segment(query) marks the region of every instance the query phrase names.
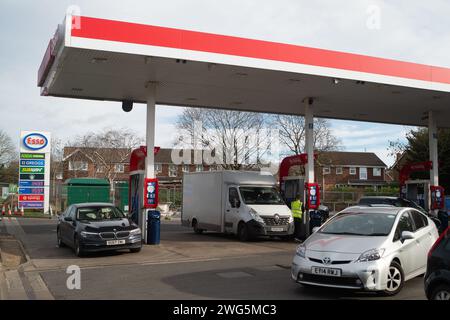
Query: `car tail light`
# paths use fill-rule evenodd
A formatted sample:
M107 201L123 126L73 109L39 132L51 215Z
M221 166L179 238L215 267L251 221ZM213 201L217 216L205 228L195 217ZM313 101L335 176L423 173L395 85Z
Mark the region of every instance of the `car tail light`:
M430 250L428 254L428 258L429 257L433 254L432 253L440 243L442 240L442 239L446 237L450 231L450 227L448 227L440 236L433 245Z

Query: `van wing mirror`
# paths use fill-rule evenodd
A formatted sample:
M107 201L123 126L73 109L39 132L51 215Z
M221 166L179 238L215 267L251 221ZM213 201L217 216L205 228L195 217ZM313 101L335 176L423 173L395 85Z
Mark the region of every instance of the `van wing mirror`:
M234 198L233 201L232 205L234 209L235 208L239 208L240 206L240 200L238 198Z

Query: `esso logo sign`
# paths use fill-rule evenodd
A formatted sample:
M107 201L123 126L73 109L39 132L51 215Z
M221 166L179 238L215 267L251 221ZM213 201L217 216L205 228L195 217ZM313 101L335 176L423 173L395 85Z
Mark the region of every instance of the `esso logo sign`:
M25 147L31 150L40 150L46 147L48 143L48 139L43 135L38 133L33 133L26 135L23 140L23 143Z

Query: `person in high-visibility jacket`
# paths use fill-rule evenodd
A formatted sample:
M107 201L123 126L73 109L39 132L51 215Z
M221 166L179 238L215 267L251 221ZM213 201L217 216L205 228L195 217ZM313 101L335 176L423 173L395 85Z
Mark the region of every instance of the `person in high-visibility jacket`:
M301 201L301 195L297 195L294 201L291 202L291 207L292 215L294 219L294 236L296 240L300 240L301 234L302 216L304 209L303 205Z

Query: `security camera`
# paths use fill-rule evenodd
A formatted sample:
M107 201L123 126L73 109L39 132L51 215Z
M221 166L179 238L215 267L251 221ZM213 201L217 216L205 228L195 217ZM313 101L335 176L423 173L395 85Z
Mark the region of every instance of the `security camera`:
M122 102L122 108L124 112L131 112L133 108L133 101L127 100L126 100Z

